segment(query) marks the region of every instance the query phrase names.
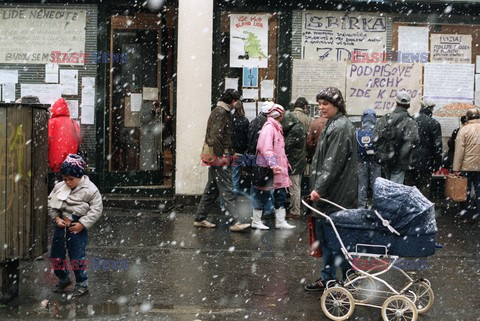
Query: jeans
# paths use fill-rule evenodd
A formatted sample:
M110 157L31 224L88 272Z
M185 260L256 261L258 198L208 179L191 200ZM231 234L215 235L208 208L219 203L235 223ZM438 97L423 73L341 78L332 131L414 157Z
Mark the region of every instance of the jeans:
M254 188L253 197L253 208L257 210L264 209L271 196L271 191L268 190L266 191ZM281 188L273 190L274 205L275 209L285 208L287 192L286 192L285 188Z
M270 191L263 191L269 193L269 196L266 202L263 207L263 214L266 215L273 215L275 210L273 202L273 190L268 190ZM253 208L255 205L255 194L258 190L251 186L250 193L251 203Z
M243 164L242 161L242 155L237 155L236 153L234 160L231 164L232 180L233 186L233 190L235 194L235 196L238 196L240 191L240 183L242 171Z
M393 182L400 184L404 184L405 175L406 171L397 169L393 169L386 167L385 166L384 170L386 178L387 179Z
M324 266L322 270L322 277L324 281L336 280L336 271L339 266L342 271L342 280L346 280L346 273L351 267L350 263L346 260L342 252L331 249L326 245L328 244L326 240L324 230L330 223L326 220L322 218L315 218L315 234L317 239L320 243L322 250L323 254L322 258L324 263Z
M463 207L463 210L468 210L468 208L471 202L472 194L472 185L475 192L475 197L474 202L476 209L476 213L480 215L480 172L466 171L461 174L466 177L467 177L467 200L462 207Z
M289 210L292 214L297 215L301 215L300 207L301 201L301 182L302 174L299 174L295 175L290 175L290 180L292 181L292 185L290 186L289 191L291 196L290 201L290 208Z
M360 160L358 164L359 173L358 186L358 208L367 208L367 197L368 187L373 188L374 183L376 179L381 176L381 168L374 158L373 160Z
M57 260L59 264L55 263L54 272L58 278L60 284L64 284L69 283L70 279L69 269L67 269L66 258L67 250L70 261L70 264L74 270L76 284L80 286L87 287L88 285L88 277L86 267L86 247L88 240L88 233L87 229L83 229L80 233L74 234L68 231L68 228L61 228L55 225L51 250L51 255L52 263ZM78 222L79 217L73 216L72 222ZM74 261L78 262L78 267L75 267L73 263Z
M235 198L233 191L232 177L231 172L229 167L217 166L210 166L208 169L208 180L201 198L194 220L200 222L207 219L208 214L211 210L218 196L221 195L224 201L226 210L225 215L228 223L233 224L237 222L235 209L236 205Z

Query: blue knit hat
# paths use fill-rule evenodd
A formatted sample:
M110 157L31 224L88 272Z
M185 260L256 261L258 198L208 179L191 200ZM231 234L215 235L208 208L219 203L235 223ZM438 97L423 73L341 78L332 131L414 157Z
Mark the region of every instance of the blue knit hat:
M61 166L60 173L64 175L80 178L85 174L86 163L81 156L80 156L76 154L69 154L64 161Z

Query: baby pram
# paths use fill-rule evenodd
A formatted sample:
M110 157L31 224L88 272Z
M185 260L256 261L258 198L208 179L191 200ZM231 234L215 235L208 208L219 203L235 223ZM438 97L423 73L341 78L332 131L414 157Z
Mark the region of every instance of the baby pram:
M374 185L373 192L374 210L349 210L327 200L320 199L339 208L339 211L328 216L302 201L306 207L324 217L330 223L325 225L325 237L328 241L328 247L342 252L353 268L347 272L347 280L342 284L330 281L321 298L321 307L326 316L333 320L347 320L353 313L355 305L360 305L380 308L383 321L400 320L416 321L419 313L423 313L429 310L433 304L434 294L429 281L425 279L412 279L399 265L400 257L425 257L435 253L435 239L437 230L435 221L434 204L429 201L414 187L407 187L378 177ZM398 271L408 280L398 291L380 276L391 270Z

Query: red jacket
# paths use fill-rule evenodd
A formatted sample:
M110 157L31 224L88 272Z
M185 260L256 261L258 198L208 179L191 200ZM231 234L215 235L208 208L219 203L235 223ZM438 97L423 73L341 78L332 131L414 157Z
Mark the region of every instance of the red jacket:
M48 156L49 168L56 173L60 171L61 165L69 153L77 154L81 140L80 127L77 121L70 119L70 115L66 101L62 98L59 98L53 105L51 109L51 117L48 122L48 143L49 147ZM75 136L75 129L77 134Z

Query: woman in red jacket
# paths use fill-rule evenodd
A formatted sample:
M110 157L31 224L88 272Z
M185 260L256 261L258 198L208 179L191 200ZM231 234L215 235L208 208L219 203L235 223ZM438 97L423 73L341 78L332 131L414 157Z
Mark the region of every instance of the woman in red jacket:
M62 163L66 158L68 154L77 154L81 141L80 126L75 120L71 119L68 107L66 102L63 98L59 98L53 105L51 109L51 117L48 122L48 147L49 145L48 156L49 168L52 172L57 173L59 172Z

